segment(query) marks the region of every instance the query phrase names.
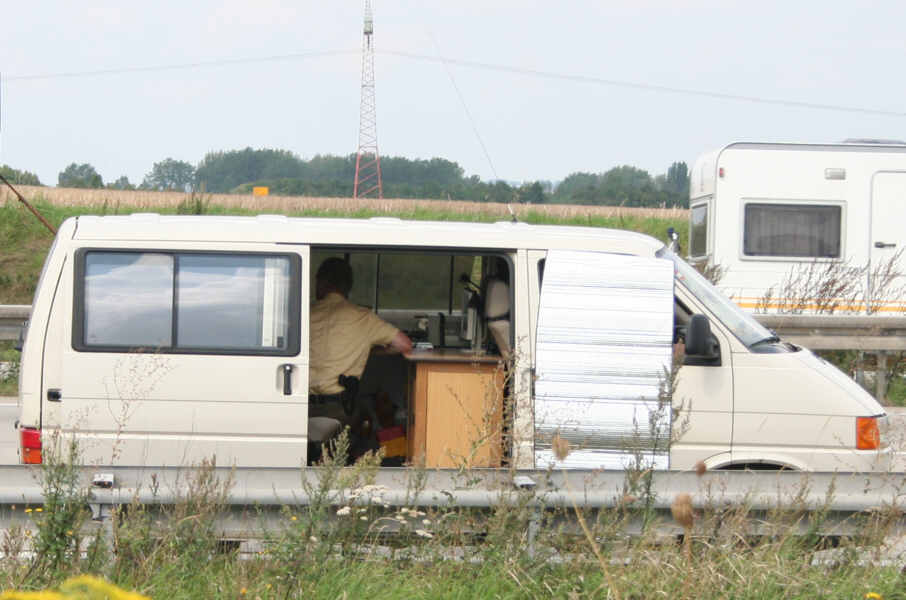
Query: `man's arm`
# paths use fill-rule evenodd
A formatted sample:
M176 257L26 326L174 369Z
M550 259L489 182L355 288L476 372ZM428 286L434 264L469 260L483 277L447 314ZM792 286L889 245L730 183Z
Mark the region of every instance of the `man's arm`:
M413 346L410 338L402 331L397 331L391 342L385 347L389 353L406 353L411 351Z

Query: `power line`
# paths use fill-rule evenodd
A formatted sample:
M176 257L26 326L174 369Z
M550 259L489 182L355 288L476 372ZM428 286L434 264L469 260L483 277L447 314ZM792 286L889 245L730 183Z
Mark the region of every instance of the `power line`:
M446 62L440 55L436 39L429 29L428 34L436 51L438 60L443 64L444 68L457 95L461 105L472 127L474 134L482 149L486 159L494 176L495 180L499 180L497 172L490 155L469 108L462 93L453 76L452 72Z
M786 100L682 88L580 75L559 73L511 66L418 54L406 52L382 50L379 53L428 62L440 62L446 65L452 65L553 79L659 92L688 95L754 103L865 114L894 117L906 117L906 112L900 112L849 106Z
M7 77L5 82L47 80L69 78L77 78L149 72L196 69L280 61L297 60L360 53L356 50L338 50L314 51L271 56L231 59L222 59L190 63L128 67L83 71L78 71L33 75L27 75Z
M415 60L551 79L650 91L788 107L824 110L901 118L906 116L906 112L902 112L842 105L787 100L676 87L574 74L569 74L497 64L389 50L376 50L377 53ZM119 68L34 75L6 76L5 82L29 81L87 77L173 70L185 70L324 57L360 53L357 49L316 51L252 58L226 59L190 63Z

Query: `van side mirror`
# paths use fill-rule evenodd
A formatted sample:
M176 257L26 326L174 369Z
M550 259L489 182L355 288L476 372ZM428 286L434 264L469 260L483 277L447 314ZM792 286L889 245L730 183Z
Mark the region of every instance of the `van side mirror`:
M681 248L679 239L679 235L672 226L667 229L668 245L668 249L678 255L681 253Z
M711 332L709 319L704 315L700 314L693 314L686 329L685 340L685 356L684 364L691 365L720 365L720 352L719 345Z

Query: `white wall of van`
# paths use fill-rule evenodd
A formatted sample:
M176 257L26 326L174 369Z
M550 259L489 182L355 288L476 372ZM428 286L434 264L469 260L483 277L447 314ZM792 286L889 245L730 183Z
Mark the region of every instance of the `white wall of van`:
M308 396L308 306L312 252L337 248L371 252L473 254L505 258L511 270L513 363L509 366L512 413L506 451L510 464L520 468L619 468L639 459L657 468L691 469L700 461L712 469L759 465L821 471L883 469L887 460L884 408L832 367L805 351L775 339L655 239L635 233L592 228L499 224L408 222L388 218L365 220L135 215L123 217L81 217L68 220L60 229L37 289L22 359L20 429L26 446L40 436L48 444L56 432L79 439L85 462L130 465L181 465L216 456L217 463L247 466L297 466L306 464ZM666 420L655 415L676 355L681 363ZM555 435L570 441L572 459L555 456L550 442ZM674 355L676 337L685 336L688 353ZM655 434L651 424L669 425Z

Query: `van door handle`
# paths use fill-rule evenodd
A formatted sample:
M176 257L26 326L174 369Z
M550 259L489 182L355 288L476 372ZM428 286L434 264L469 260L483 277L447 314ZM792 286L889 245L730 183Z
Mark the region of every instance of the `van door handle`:
M892 248L896 246L896 243L888 243L877 241L874 243L874 247L879 249L888 248Z
M280 366L283 372L283 394L288 396L292 394L292 378L293 364L285 364Z
M52 388L47 390L47 400L50 402L61 402L62 397L62 393L60 389Z

